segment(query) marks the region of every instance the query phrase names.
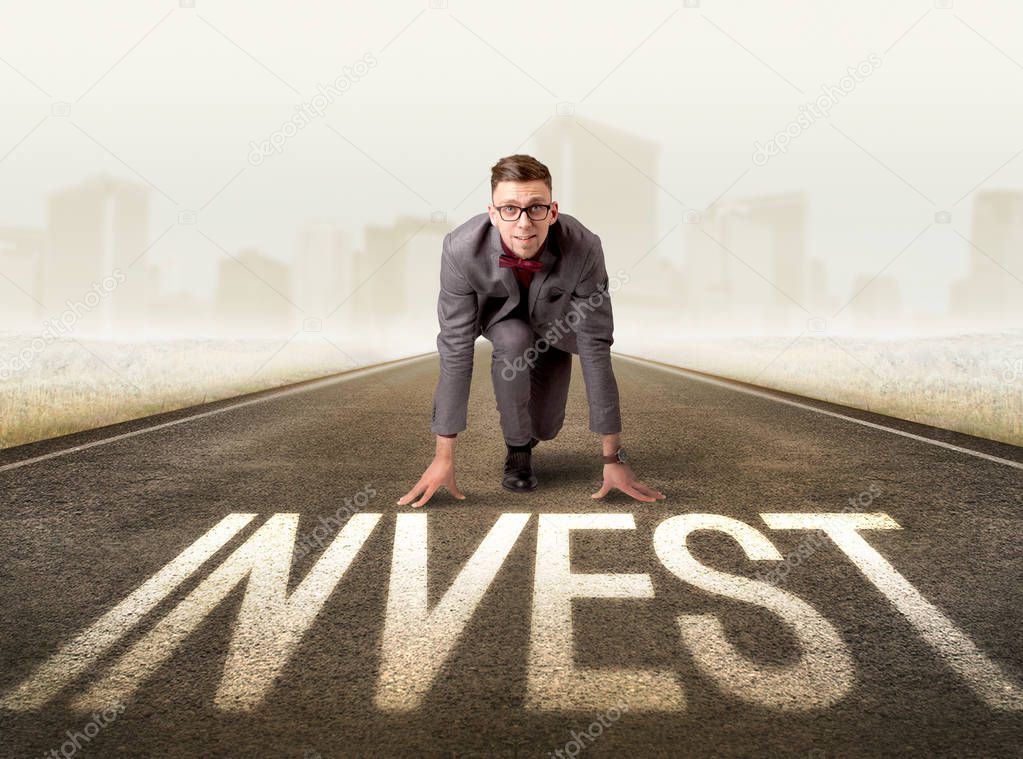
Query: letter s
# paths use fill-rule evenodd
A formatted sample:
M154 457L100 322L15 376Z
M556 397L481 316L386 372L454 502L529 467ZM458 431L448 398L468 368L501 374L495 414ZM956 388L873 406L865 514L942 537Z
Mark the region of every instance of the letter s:
M723 625L714 614L685 614L676 618L682 640L691 649L696 665L725 691L756 705L799 711L828 707L843 698L853 686L854 670L848 648L832 625L811 606L791 593L758 580L722 572L703 565L692 556L686 545L689 534L697 530L713 530L727 534L740 545L750 560L780 561L783 557L763 534L741 521L714 514L683 514L666 519L654 531L654 548L662 564L682 580L711 593L762 607L774 613L793 631L801 650L800 658L792 664L759 664L746 657L728 641Z

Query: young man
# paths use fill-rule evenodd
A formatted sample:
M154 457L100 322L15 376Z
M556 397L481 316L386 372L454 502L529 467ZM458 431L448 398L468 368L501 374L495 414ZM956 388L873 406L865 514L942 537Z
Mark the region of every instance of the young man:
M440 374L434 398L431 431L437 435L435 457L416 485L396 502L402 506L423 495L413 506L424 506L442 484L458 499L466 498L455 485L454 458L456 434L465 429L475 340L481 334L493 343L491 374L507 451L502 486L513 492L527 492L538 487L531 465L531 449L541 440L553 440L563 424L571 371L571 354L579 355L589 406L589 429L601 435L603 486L590 497L601 498L614 487L647 503L666 497L636 480L619 441L621 428L618 389L609 358L614 326L600 239L573 217L558 212L548 168L528 155L513 155L500 159L491 172L492 201L487 214L478 214L448 234L443 241L438 305Z

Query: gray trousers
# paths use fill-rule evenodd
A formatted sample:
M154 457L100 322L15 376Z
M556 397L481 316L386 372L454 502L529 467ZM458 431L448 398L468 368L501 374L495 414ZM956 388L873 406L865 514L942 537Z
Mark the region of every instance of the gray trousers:
M506 318L492 325L483 335L493 346L491 370L497 409L505 442L509 445L525 445L533 437L543 441L555 438L563 425L571 373L571 354L540 342L545 351L535 350L540 336L534 333L529 323L519 318Z

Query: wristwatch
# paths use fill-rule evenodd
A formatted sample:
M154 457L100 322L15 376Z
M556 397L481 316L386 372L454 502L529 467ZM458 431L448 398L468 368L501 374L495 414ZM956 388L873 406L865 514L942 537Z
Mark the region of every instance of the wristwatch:
M610 455L602 455L602 460L604 464L627 463L627 455L625 449L620 446L615 453Z

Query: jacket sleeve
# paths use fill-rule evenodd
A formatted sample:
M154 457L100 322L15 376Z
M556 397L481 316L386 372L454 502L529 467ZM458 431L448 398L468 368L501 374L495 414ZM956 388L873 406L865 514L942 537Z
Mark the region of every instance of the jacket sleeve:
M440 373L434 396L431 426L432 433L446 435L463 431L466 427L468 398L473 367L474 343L479 334L477 329L478 301L476 292L459 268L453 257L449 234L444 237L442 248L440 282L437 311L440 330L436 341L440 359Z
M621 432L621 423L618 388L611 364L610 347L613 342L613 316L603 252L599 237L595 237L595 244L583 266L581 277L572 294L569 308L579 314L576 330L578 353L586 389L589 409L589 427L592 432L607 434Z

